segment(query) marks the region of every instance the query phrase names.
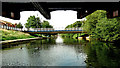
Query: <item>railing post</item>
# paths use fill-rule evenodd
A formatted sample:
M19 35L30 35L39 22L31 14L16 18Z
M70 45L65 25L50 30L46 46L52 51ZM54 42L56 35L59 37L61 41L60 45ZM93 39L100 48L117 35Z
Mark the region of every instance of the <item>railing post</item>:
M6 28L7 30L7 26L6 24Z
M8 29L9 31L9 27L8 25Z
M4 30L4 26L3 24L3 28Z

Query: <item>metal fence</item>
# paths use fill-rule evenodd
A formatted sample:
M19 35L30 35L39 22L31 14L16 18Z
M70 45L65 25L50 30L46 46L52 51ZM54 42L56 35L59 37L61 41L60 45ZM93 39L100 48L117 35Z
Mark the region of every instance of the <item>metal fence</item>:
M21 28L11 27L7 25L1 25L0 23L0 28L10 30L22 31L23 31Z
M59 27L60 28L56 30L53 28L29 28L28 30L24 30L20 28L12 27L5 25L0 25L0 28L5 29L11 30L22 31L31 31L35 32L40 31L67 31L80 30L81 30L82 32L83 28L71 28L61 29L62 27L61 28Z

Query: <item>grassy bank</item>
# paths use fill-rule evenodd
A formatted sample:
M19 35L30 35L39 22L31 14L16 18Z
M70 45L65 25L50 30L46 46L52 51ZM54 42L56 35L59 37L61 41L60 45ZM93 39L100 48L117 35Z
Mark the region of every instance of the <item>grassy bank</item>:
M0 29L2 36L2 41L9 40L22 39L30 38L34 38L36 37L29 35L31 34L20 32L21 31L8 30L4 29Z

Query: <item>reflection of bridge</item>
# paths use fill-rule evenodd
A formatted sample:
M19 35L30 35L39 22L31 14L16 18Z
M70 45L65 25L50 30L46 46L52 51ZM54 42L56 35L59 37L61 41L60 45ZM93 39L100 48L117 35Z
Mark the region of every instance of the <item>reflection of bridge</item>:
M32 29L28 31L22 31L24 32L32 34L51 34L64 33L87 33L81 28L68 28L64 30L55 30L51 28L46 28L42 29L44 28L40 28L38 29L33 29L32 31Z

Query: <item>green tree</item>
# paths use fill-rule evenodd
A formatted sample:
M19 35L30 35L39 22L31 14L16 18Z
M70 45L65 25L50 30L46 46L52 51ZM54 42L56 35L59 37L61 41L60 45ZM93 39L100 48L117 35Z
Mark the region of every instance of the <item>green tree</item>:
M101 38L105 40L106 41L112 41L119 40L120 38L120 22L118 22L116 18L112 18L114 19L103 19L99 21L96 25L96 29L95 33L96 31L96 36L99 38Z
M84 22L81 21L77 21L75 22L72 24L71 24L66 27L65 28L65 29L69 28L82 27L82 23ZM63 34L63 36L74 38L78 37L77 36L77 34ZM78 36L80 36L79 34Z
M94 12L86 17L87 21L86 19L83 29L84 27L84 31L85 29L89 35L90 34L94 35L96 27L96 23L98 23L98 21L104 18L104 19L107 18L106 13L106 11L102 10L98 10Z
M76 21L76 22L67 26L66 28L70 28L77 27L81 27L82 25L82 21Z
M21 23L19 22L20 23L16 25L16 27L21 29L21 31L23 27Z
M48 23L50 22L46 21L43 21L42 24L42 28L53 28L53 26Z
M71 24L66 27L67 28L72 28L73 26L73 24Z
M93 37L104 40L105 41L112 41L119 40L120 38L120 18L118 17L119 18L107 19L106 12L107 11L102 10L98 10L94 12L86 17L87 20L85 22L83 27L85 31L86 30L89 35L93 35L91 36Z
M81 27L82 23L81 21L75 21L77 22L73 23L73 27Z
M41 28L41 25L39 17L36 18L35 16L30 16L28 19L26 24L25 25L26 29L27 27L29 31L29 28Z

